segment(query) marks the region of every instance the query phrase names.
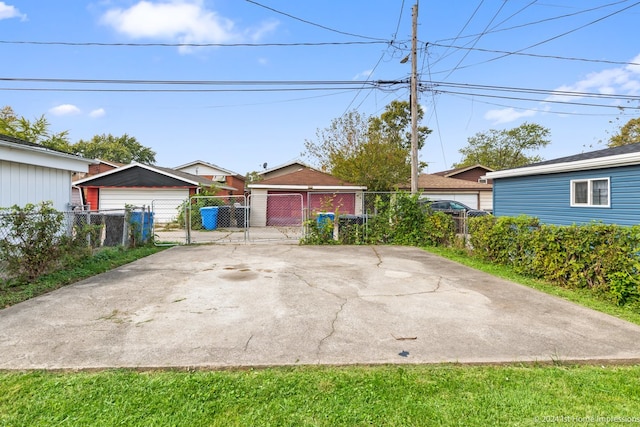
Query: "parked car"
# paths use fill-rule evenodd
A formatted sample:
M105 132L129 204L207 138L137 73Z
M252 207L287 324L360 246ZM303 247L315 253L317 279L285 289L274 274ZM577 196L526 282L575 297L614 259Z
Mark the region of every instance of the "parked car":
M460 202L452 200L435 200L421 199L420 202L423 206L427 207L433 211L440 211L457 215L465 212L468 217L475 217L489 215L490 213L486 211L472 208Z

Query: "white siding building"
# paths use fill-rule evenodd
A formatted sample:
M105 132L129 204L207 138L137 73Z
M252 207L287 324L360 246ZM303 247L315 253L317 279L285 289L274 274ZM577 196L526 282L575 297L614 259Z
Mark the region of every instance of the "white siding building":
M51 200L54 208L60 211L68 211L72 200L72 173L77 172L87 172L89 164L95 161L74 155L49 149L33 143L4 135L0 135L0 208L6 208L16 205L23 207L29 203L35 204Z

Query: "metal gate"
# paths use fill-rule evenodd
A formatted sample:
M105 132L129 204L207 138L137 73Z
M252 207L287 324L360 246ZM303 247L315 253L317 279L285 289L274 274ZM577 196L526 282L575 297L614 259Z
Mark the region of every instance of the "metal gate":
M304 235L306 219L302 194L277 194L245 196L193 196L177 205L175 200L154 200L152 205L153 217L162 221L155 220L153 224L154 241L156 245L196 244L211 243L242 243L266 241L299 243Z
M297 243L304 237L306 216L303 201L303 195L299 193L279 193L276 194L252 195L248 197L250 209L250 220L247 237L249 242L268 241L281 241Z

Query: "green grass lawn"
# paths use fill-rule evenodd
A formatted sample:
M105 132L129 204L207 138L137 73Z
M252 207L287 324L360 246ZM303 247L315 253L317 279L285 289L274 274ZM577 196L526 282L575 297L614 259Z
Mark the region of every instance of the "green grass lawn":
M0 426L70 425L113 426L434 426L441 425L477 426L508 425L611 425L613 419L640 422L640 367L549 366L467 367L447 365L443 366L308 367L212 372L153 372L109 371L97 373L0 373Z
M127 249L116 247L103 248L92 257L83 259L73 263L73 267L59 270L42 276L29 284L16 285L9 282L0 281L0 309L7 307L70 284L107 271L160 251L167 247L148 245L140 247Z
M359 426L443 426L624 425L640 424L640 366L583 366L557 364L553 365L519 364L500 366L468 366L456 365L348 367L308 367L206 371L156 371L110 370L98 372L0 372L0 426ZM640 314L632 308L621 308L583 292L566 290L516 275L507 268L482 263L450 250L428 249L433 252L470 266L640 324ZM154 252L152 247L138 252L107 252L92 265L78 266L78 270L49 275L31 289L0 293L1 306L62 286Z

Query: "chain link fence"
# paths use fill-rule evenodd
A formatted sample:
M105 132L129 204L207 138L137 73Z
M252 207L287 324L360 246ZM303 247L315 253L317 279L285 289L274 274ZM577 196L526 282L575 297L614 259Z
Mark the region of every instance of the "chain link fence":
M44 212L7 209L0 210L0 280L10 279L7 269L8 263L7 259L19 257L28 248L37 247L38 240L48 240L55 244L56 237L66 236L71 238L77 243L86 238L86 245L91 248L125 246L144 244L153 239L153 213L150 207L129 207L125 210L108 210L90 211L78 206L71 211L48 211Z

